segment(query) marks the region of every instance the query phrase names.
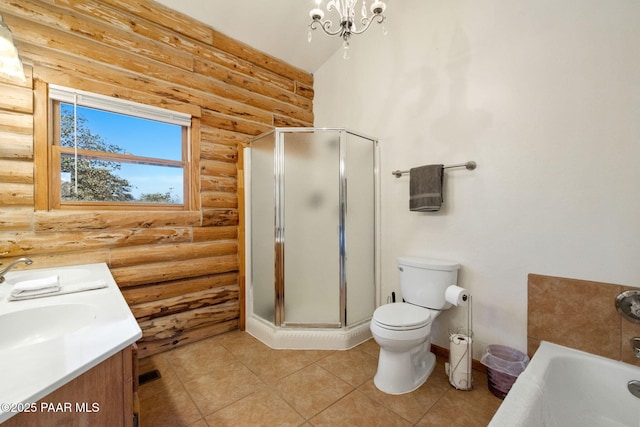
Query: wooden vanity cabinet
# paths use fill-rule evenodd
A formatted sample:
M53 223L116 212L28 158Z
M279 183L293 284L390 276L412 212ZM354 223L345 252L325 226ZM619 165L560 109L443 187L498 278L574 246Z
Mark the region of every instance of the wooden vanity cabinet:
M124 349L48 395L35 404L35 411L20 413L0 424L4 427L11 427L15 426L28 427L77 426L106 427L134 427L134 387L137 388L137 378L133 375L137 370L137 353L135 345Z

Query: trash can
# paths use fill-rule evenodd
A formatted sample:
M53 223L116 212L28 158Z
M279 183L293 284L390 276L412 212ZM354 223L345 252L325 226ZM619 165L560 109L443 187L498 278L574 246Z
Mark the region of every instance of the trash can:
M490 392L500 399L504 399L519 375L523 372L529 362L529 357L525 354L515 349L501 345L488 345L481 359L481 363L487 367L488 385Z

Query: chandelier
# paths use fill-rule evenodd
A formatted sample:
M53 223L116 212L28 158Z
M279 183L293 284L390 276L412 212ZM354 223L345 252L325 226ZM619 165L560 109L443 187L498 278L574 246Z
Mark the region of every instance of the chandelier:
M375 0L367 11L367 0L361 0L360 14L361 18L356 20L356 14L357 6L360 0L331 0L327 3L326 10L329 12L335 11L339 16L339 26L334 29L335 26L333 21L329 19L323 21L325 13L321 8L321 0L315 0L316 6L310 11L309 15L312 20L309 25L308 40L310 43L312 39L312 31L320 27L327 35L334 36L338 36L343 39L344 53L344 58L348 59L349 40L352 34L360 34L365 32L375 20L381 24L385 19L384 13L386 5L383 1ZM386 34L386 30L383 24L383 33Z

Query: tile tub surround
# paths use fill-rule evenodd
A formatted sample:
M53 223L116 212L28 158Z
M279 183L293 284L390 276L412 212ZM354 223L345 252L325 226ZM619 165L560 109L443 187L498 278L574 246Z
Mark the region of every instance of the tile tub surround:
M632 364L640 367L640 359L635 358L630 345L630 338L640 335L640 325L623 318L615 309L615 300L618 294L624 291L637 288L629 286L532 274L528 275L528 351L530 358L543 340Z
M389 395L379 391L373 383L379 349L375 341L369 340L353 349L344 351L318 350L273 350L243 331L234 331L140 360L140 374L158 368L162 378L140 385L141 425L166 426L333 426L465 426L486 426L502 401L488 391L486 374L474 370L474 389L470 391L455 390L449 383L444 370L444 358L438 357L436 368L427 382L414 392L398 396Z

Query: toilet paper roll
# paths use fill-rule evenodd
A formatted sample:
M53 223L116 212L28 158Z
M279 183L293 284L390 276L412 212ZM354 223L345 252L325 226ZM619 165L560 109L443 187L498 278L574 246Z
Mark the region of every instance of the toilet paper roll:
M453 285L446 288L445 293L445 300L450 303L456 306L463 306L467 305L470 299L470 293L465 289L455 285Z
M450 384L458 389L467 390L472 387L471 353L472 343L472 338L461 334L452 334L450 337L450 365L449 378Z

